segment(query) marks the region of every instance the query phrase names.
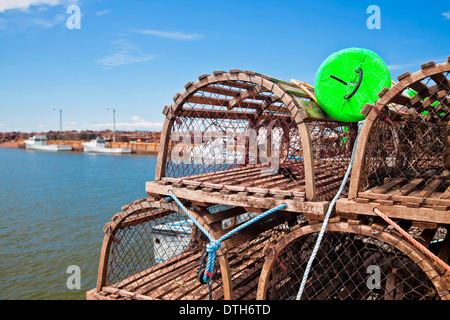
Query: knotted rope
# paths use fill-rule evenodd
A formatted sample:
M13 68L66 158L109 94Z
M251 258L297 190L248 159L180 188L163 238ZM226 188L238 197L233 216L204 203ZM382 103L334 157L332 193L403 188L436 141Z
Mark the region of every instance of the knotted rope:
M180 201L173 193L169 188L168 192L170 196L177 204L183 211L194 223L208 238L210 241L206 246L206 251L208 254L205 270L203 276L203 282L208 284L213 275L214 265L216 255L216 251L221 247L221 243L225 240L248 226L277 211L286 208L286 203L273 208L261 214L230 231L216 240L212 235L210 235L200 222L195 219L189 211Z

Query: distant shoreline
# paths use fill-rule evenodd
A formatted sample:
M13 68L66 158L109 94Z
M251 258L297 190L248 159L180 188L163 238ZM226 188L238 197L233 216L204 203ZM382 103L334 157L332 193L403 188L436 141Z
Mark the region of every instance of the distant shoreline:
M114 139L112 130L94 131L88 130L77 132L79 131L64 131L60 133L53 131L37 133L37 132L28 133L20 132L0 132L0 148L25 148L23 141L24 141L35 135L44 135L47 137L49 144L72 144L75 151L81 151L84 149L80 143L90 141L98 137L102 137L111 141ZM115 131L115 142L111 142L111 145L116 145L116 147L132 147L134 152L139 153L157 153L159 149L159 145L161 136L161 132L157 131Z

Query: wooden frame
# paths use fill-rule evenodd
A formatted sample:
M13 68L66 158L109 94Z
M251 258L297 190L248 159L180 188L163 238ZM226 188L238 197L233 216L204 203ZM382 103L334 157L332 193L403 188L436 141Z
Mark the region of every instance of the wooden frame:
M348 222L332 221L327 225L327 232L334 232L351 233L374 238L390 245L401 251L418 265L428 277L436 288L438 294L442 300L450 300L450 294L448 290L448 275L444 275L445 270L435 262L427 258L425 254L416 248L398 233L383 231L384 227L369 226L356 221L349 220ZM273 268L277 262L277 255L296 240L303 237L320 231L322 224L318 223L314 224L298 225L291 232L281 237L273 247L267 249L267 254L265 263L261 272L257 295L257 300L266 300L266 295L269 284L269 278Z

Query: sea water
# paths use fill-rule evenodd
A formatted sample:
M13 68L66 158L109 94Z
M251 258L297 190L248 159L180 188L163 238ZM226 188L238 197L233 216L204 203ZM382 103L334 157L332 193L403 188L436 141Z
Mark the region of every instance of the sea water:
M105 223L109 222L113 214L121 211L121 207L138 199L147 197L145 190L145 182L153 180L156 164L156 157L147 155L122 155L34 151L0 147L0 299L50 299L85 299L85 292L95 287L101 247L104 235L102 230ZM67 281L72 274L69 266L79 266L80 290L67 285Z

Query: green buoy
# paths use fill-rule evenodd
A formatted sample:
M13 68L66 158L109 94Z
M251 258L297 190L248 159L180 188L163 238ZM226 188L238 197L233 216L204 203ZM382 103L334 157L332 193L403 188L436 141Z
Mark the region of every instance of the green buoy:
M316 75L315 86L315 92L316 98L320 106L328 115L337 120L348 122L356 122L364 119L366 117L360 114L361 109L367 103L373 104L378 98L377 94L384 88L391 86L391 79L389 71L383 60L374 52L366 49L358 48L348 48L337 52L328 57L321 65Z

